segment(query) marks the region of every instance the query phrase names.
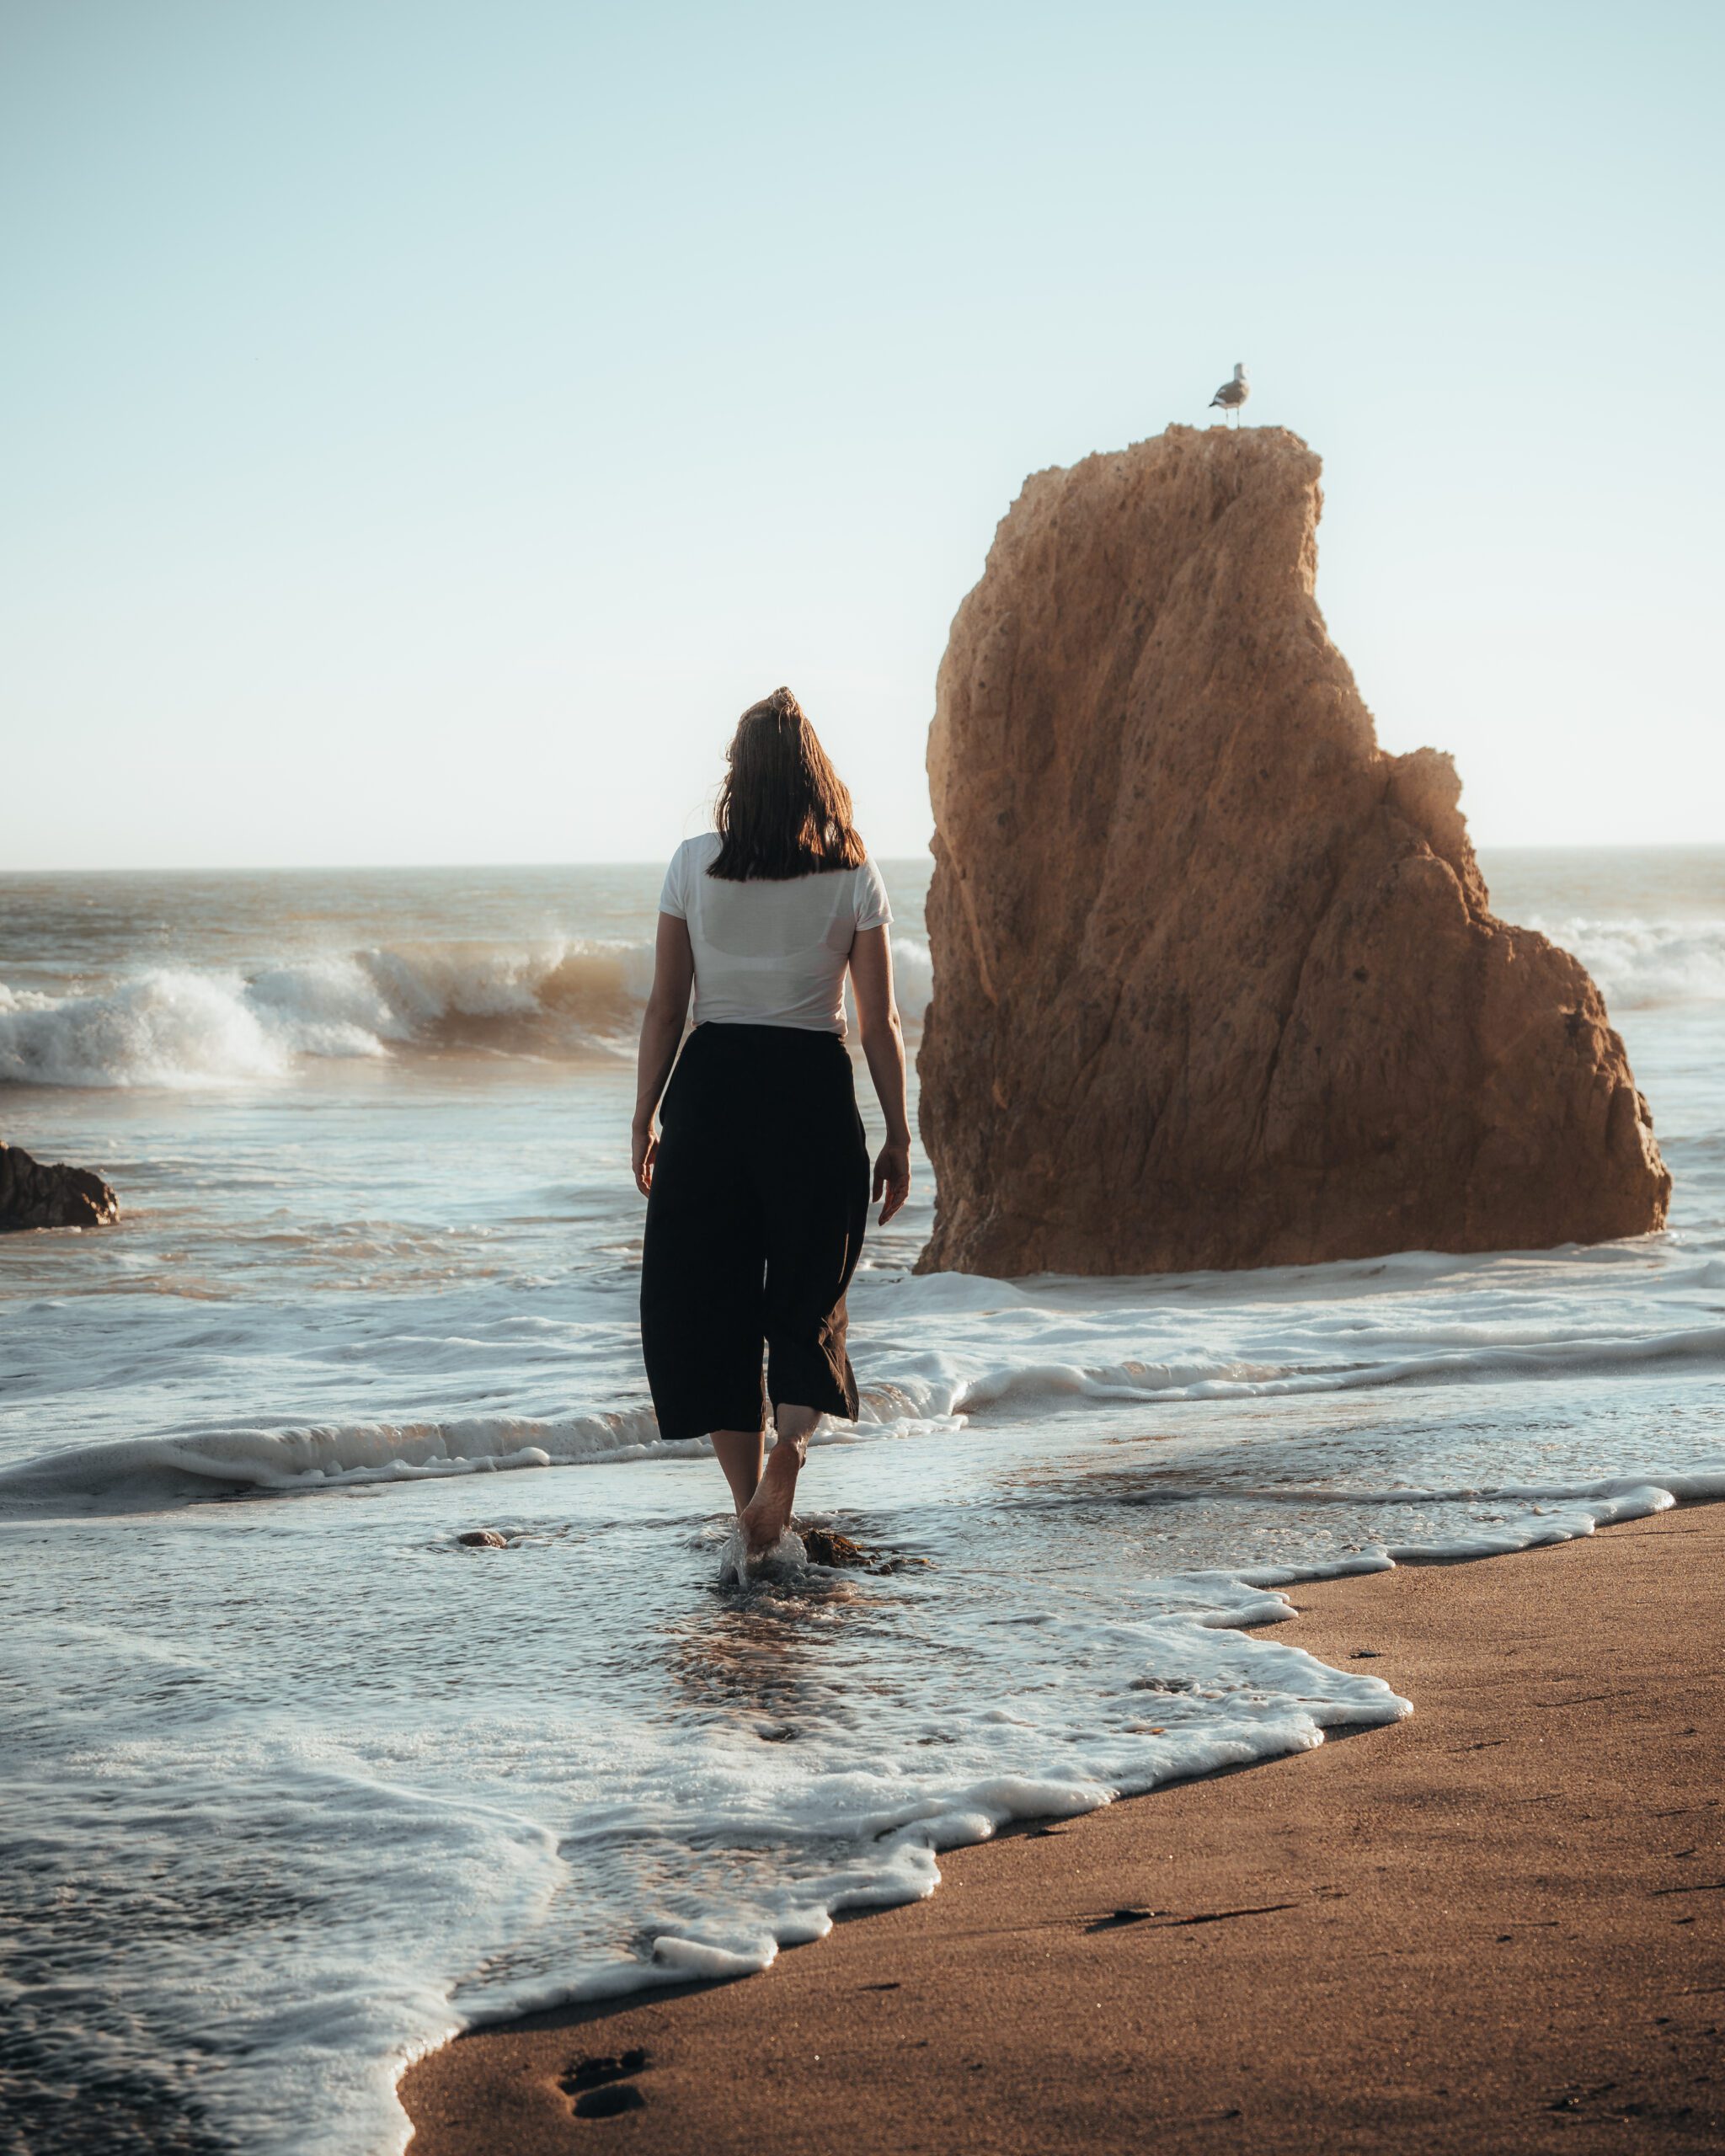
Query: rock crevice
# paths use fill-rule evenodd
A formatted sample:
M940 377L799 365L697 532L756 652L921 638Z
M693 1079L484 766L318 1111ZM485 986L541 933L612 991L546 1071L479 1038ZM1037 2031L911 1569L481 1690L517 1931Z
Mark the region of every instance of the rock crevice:
M1314 601L1320 463L1284 430L1174 430L1129 450L1032 478L999 529L983 579L959 610L940 675L928 761L937 828L928 921L936 981L920 1060L921 1131L937 1176L937 1224L922 1265L998 1273L1137 1272L1316 1262L1417 1247L1466 1250L1600 1240L1660 1226L1670 1189L1646 1110L1595 986L1569 953L1494 916L1468 839L1454 762L1432 748L1389 756Z

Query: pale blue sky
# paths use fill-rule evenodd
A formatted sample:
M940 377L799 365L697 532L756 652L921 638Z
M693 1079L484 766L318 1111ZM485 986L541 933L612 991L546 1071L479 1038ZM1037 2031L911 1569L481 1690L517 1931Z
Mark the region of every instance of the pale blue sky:
M515 0L0 0L0 623L7 846L13 867L654 858L699 825L736 709L782 680L798 691L852 784L866 836L884 856L919 850L928 830L922 744L947 626L1025 472L1193 421L1236 358L1252 369L1252 420L1295 428L1327 460L1319 598L1391 748L1431 742L1456 753L1476 837L1487 843L1725 839L1717 620L1722 572L1720 77L1725 11L1711 5L1163 5L590 6Z

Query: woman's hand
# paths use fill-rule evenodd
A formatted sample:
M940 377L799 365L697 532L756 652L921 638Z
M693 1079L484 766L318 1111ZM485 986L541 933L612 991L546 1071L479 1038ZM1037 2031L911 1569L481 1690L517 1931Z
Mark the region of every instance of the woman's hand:
M638 1122L632 1126L633 1141L633 1171L637 1187L644 1196L649 1195L654 1164L659 1149L660 1141L650 1121L644 1124Z
M887 1224L906 1202L911 1182L910 1144L908 1137L900 1141L889 1140L882 1146L873 1169L873 1198L885 1198L879 1219L881 1225Z
M669 1081L681 1039L693 977L693 954L686 923L681 916L660 913L658 921L654 980L644 1016L638 1055L638 1090L632 1126L633 1177L642 1194L649 1194L660 1141L654 1129L654 1116Z

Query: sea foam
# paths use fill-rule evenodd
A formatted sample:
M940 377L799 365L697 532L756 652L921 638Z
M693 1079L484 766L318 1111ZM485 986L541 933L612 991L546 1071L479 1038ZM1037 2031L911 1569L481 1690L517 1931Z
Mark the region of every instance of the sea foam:
M110 2101L156 2146L235 2147L288 2156L396 2156L408 2133L392 2089L403 2061L461 2026L530 2006L761 1967L845 1911L929 1893L953 1844L1401 1713L1393 1659L1322 1666L1298 1648L1290 1583L1425 1556L1524 1549L1725 1489L1719 1000L1669 876L1536 890L1510 917L1639 925L1622 953L1570 937L1619 1007L1678 1180L1669 1235L1541 1253L1410 1254L1334 1266L1133 1281L915 1276L930 1202L921 1158L907 1213L870 1237L851 1305L864 1420L822 1429L801 1491L806 1513L883 1556L876 1572L789 1564L744 1586L720 1583L725 1486L701 1445L663 1445L648 1412L634 1328L642 1204L628 1172L628 1042L644 984L656 873L225 879L73 879L24 894L49 931L21 937L0 1042L63 1090L14 1101L14 1135L112 1175L126 1213L100 1236L5 1238L0 1682L20 1703L8 1725L0 1864L9 1904L8 2090L51 2123L34 2147L83 2148ZM388 1082L446 1054L508 1084ZM907 1013L919 991L915 946L898 968ZM921 893L909 873L891 888L907 921ZM1196 1889L1168 1866L1168 1906Z
M80 1087L169 1086L184 1089L281 1080L301 1058L381 1058L410 1050L544 1057L632 1052L640 1007L651 981L651 949L644 943L584 939L509 947L462 942L418 945L298 958L249 974L156 968L90 993L57 995L0 988L0 1082Z
M1535 917L1526 923L1573 953L1588 970L1610 1005L1626 1009L1725 1001L1725 921L1701 919L1653 920L1615 919L1581 915Z
M506 946L460 942L388 947L292 959L250 974L158 967L90 992L60 995L0 987L0 1082L72 1087L213 1087L282 1081L301 1059L380 1059L416 1051L558 1059L595 1052L612 1058L631 1054L653 972L653 947L643 942L585 938ZM894 939L900 1001L913 1022L928 1001L931 976L927 944L905 936Z
M470 941L414 943L285 958L250 973L179 967L155 968L83 992L56 995L0 985L0 1082L72 1087L216 1087L281 1081L302 1059L378 1059L430 1053L558 1059L591 1053L611 1058L631 1054L654 963L649 942L586 937L501 943ZM1587 965L1610 1002L1626 1009L1725 1000L1725 921L1571 917L1530 921ZM898 997L908 1023L918 1025L933 990L927 942L905 931L892 938Z

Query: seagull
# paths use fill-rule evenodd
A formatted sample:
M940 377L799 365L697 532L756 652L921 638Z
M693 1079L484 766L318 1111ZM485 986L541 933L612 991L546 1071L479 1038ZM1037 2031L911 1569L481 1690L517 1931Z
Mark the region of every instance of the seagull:
M1211 400L1212 408L1219 406L1236 414L1236 424L1239 408L1244 404L1251 392L1245 363L1239 362L1235 365L1232 378L1220 387Z

